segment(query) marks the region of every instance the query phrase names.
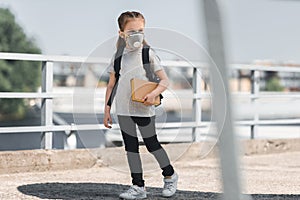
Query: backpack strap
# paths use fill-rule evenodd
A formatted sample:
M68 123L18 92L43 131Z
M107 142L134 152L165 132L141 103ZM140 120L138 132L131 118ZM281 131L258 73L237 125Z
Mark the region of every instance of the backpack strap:
M120 77L121 61L124 49L124 47L120 47L119 49L118 47L116 54L115 53L114 64L115 77L116 79L115 84L113 88L110 96L107 103L108 106L111 106L117 90L119 78Z
M150 60L149 56L150 46L148 45L144 45L142 51L142 55L143 67L146 73L146 77L147 77L149 81L155 82L155 79L153 77L153 73L151 71L150 64Z
M151 71L150 62L150 57L149 59L150 52L149 54L150 50L150 46L148 45L144 45L142 51L142 57L143 63L143 67L146 72L146 77L147 77L149 81L159 83L160 81L159 77L156 76L154 72ZM160 96L160 100L163 99L163 95L162 94L158 95ZM159 106L161 104L160 102Z
M121 61L123 53L125 47L121 47L119 48L118 48L116 53L115 55L114 64L114 68L116 80L118 80L120 76L119 71L120 73L121 65Z

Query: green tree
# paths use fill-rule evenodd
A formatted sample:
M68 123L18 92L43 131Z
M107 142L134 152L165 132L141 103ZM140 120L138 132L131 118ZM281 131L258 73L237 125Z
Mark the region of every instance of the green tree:
M30 92L35 91L40 84L41 70L41 62L6 60L0 60L0 92ZM40 54L41 50L37 47L33 39L26 36L21 26L16 23L14 15L8 9L4 8L0 8L0 52L27 53ZM14 119L18 119L24 117L26 110L26 105L24 99L0 99L0 120L7 119L7 118Z
M277 77L273 77L269 79L266 82L266 89L264 90L269 91L283 91L284 89L284 88L280 83L280 79Z

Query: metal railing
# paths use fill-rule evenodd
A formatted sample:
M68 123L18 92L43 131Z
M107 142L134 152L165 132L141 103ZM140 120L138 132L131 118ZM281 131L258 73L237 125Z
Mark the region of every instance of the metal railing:
M0 92L0 98L37 98L41 99L41 126L10 127L0 127L0 133L15 133L38 132L42 132L41 148L52 149L53 133L51 132L58 131L70 131L87 130L91 130L104 129L103 125L88 124L84 125L53 125L53 98L68 97L72 96L72 94L57 94L53 93L53 63L70 63L68 62L76 63L106 63L109 61L101 58L89 59L88 60L84 57L55 56L43 55L30 54L10 53L0 53L0 59L6 60L10 60L37 61L42 62L42 80L41 87L42 91L36 93L14 92Z
M6 53L0 53L0 60L10 60L37 61L42 62L42 75L41 92L32 93L22 92L0 92L0 98L28 98L41 99L41 126L9 127L0 127L0 133L17 133L38 132L42 133L41 147L47 149L52 149L53 132L58 131L63 131L67 132L85 130L94 130L107 129L101 124L84 124L54 125L53 122L53 99L56 98L72 97L73 94L59 94L53 93L53 67L54 63L79 63L102 64L108 64L110 59L94 58L85 59L87 58L85 57L40 55L32 54ZM204 65L200 63L193 63L193 64L183 61L162 61L162 65L170 67L193 68L193 79L192 83L193 91L193 104L193 117L191 122L185 122L177 123L171 122L162 124L158 124L158 127L169 128L176 128L181 127L192 128L193 140L195 141L199 141L198 129L209 126L209 122L201 122L201 101L205 98L211 97L207 93L201 90L202 77L200 72ZM284 66L265 66L253 64L235 64L230 66L232 70L247 70L251 71L251 81L252 87L251 94L247 95L255 105L257 99L264 98L280 98L288 95L268 94L261 94L259 91L260 85L259 76L261 71L272 71L295 72L300 73L300 68ZM251 127L251 138L254 138L257 130L257 125L266 125L279 124L283 125L290 124L300 124L300 119L263 120L259 119L259 115L255 115L253 120L238 121L236 124ZM296 98L300 98L300 94L287 94L291 97Z

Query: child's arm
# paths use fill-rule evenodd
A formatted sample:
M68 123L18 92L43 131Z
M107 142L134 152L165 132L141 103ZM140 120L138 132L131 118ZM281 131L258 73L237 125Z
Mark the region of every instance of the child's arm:
M107 103L112 92L114 86L116 82L115 73L111 72L110 75L109 81L107 86L105 98L104 117L103 122L105 127L108 128L113 128L108 124L112 124L112 119L110 113L111 108Z
M154 90L150 93L145 96L143 100L145 105L153 105L155 101L155 97L160 95L162 92L166 90L169 84L169 80L164 70L159 70L154 73L160 78L160 81L158 86L157 86L155 90Z

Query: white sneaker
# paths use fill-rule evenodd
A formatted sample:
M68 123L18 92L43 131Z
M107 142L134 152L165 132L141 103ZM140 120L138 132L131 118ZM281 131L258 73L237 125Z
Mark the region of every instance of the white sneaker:
M165 177L164 180L164 187L162 192L162 196L165 197L170 197L174 195L177 189L178 176L176 172L174 172L174 174L170 177Z
M126 192L120 194L119 197L119 198L124 199L128 199L132 200L137 199L143 199L147 198L147 194L145 189L144 187L140 187L136 185L132 185Z

